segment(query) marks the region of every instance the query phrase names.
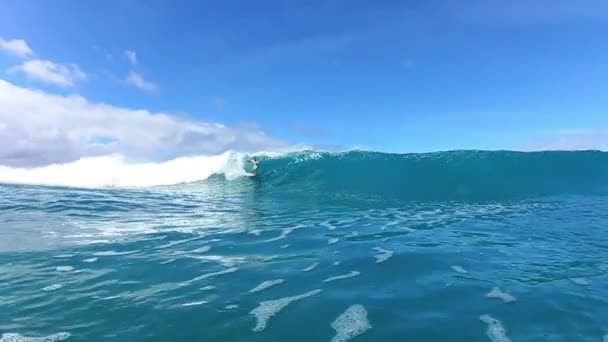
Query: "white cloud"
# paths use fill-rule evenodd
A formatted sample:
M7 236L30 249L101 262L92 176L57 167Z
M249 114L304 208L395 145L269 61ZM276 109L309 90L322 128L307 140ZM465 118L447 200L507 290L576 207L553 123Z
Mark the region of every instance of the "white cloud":
M156 84L145 79L141 74L134 71L131 71L127 77L126 80L127 83L136 87L143 90L151 92L156 91L158 88Z
M557 132L534 140L523 145L522 149L527 151L550 150L608 150L608 130L604 130L595 128L597 129L583 130L576 130Z
M10 40L5 40L0 37L0 48L10 53L20 57L25 57L29 56L33 54L33 50L30 48L25 40L18 39Z
M72 86L76 83L87 79L87 75L75 64L59 64L47 60L33 59L24 62L20 65L11 68L8 72L23 72L27 77L48 83L63 86Z
M136 65L137 63L137 57L136 52L130 50L126 50L125 53L126 56L129 61L132 65Z
M289 149L293 146L269 136L257 127L228 127L215 123L198 121L145 110L136 110L99 103L93 103L80 96L62 96L17 86L0 79L0 165L17 166L36 166L74 161L82 157L119 154L138 160L157 159L160 153L165 159L173 157L206 154L215 154L230 150L248 151Z

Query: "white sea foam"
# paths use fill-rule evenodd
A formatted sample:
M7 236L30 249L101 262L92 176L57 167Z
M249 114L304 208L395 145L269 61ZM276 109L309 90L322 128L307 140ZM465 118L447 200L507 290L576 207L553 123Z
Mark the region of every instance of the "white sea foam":
M380 253L376 255L375 254L376 262L377 263L381 263L387 260L393 256L394 252L394 251L384 249L379 247L376 247L373 249Z
M113 295L115 296L110 296L102 298L100 299L103 300L110 300L114 299L121 298L121 295Z
M206 286L199 289L202 291L208 291L216 289L216 287L211 285Z
M333 264L333 266L337 266L341 264L341 261L335 261Z
M139 250L126 251L122 252L120 252L111 250L109 251L97 252L92 255L97 256L121 256L128 255L140 252Z
M169 242L166 244L156 247L158 249L168 248L171 247L188 242L197 240L203 238L200 236L196 236L191 238L186 239L173 241Z
M72 334L65 332L58 333L42 337L32 337L24 336L14 333L3 333L0 337L0 342L55 342L65 340L69 338Z
M188 282L193 282L206 279L217 276L232 273L237 271L239 269L236 267L232 267L221 271L209 273L204 274L193 279Z
M260 284L256 287L248 291L251 293L259 292L273 286L280 284L284 282L284 279L276 279L278 280L273 280L265 281Z
M71 258L75 256L75 254L61 254L63 255L57 255L53 257L55 258Z
M196 306L208 303L207 301L196 301L194 302L184 303L181 305L185 307Z
M257 321L256 325L253 329L254 332L259 332L265 329L267 325L268 320L272 317L277 314L288 305L292 302L316 295L322 292L320 289L316 289L299 295L261 302L258 307L257 307L250 312L252 314L256 317Z
M178 259L173 258L171 259L170 259L163 261L158 264L161 264L162 265L171 263L177 260Z
M288 244L286 244L279 247L282 249L284 249L289 247L291 245Z
M353 219L344 219L337 222L337 224L348 224L356 222L358 220L355 218L351 218Z
M0 182L7 183L34 184L82 187L103 187L108 186L131 187L141 187L169 185L192 182L206 179L214 174L224 174L228 180L249 175L244 170L246 154L229 151L219 155L182 157L163 162L133 163L118 155L83 158L77 161L63 164L55 164L43 167L29 168L16 168L0 166Z
M337 238L332 238L328 240L328 244L334 244L338 242L340 240Z
M512 296L512 295L502 291L499 287L494 287L487 295L488 298L500 299L504 301L505 303L509 303L513 302L517 300L516 297Z
M221 263L224 267L232 267L236 265L244 263L247 259L244 257L234 256L212 255L190 255L186 257L209 262L217 262Z
M381 229L384 230L388 227L390 227L398 225L402 222L399 221L394 221L387 223L382 226Z
M54 291L62 288L63 286L60 284L54 284L43 288L42 290L46 292Z
M204 253L210 251L211 247L209 246L205 246L198 248L191 251L193 253Z
M61 272L69 272L74 270L74 267L70 266L58 266L57 268L56 266L56 271Z
M480 320L488 325L487 331L486 332L488 337L494 342L511 342L510 338L506 334L506 330L500 321L486 314L481 316L480 315Z
M233 304L229 305L227 305L226 304L225 309L229 310L233 310L239 308L239 305Z
M328 229L329 230L335 230L336 228L335 226L328 221L327 221L320 223L320 226L322 226Z
M84 259L83 262L90 263L96 262L98 259L97 257L93 257L93 258Z
M265 242L271 242L279 240L284 239L290 234L294 232L295 230L304 228L306 226L304 225L297 225L295 226L282 229L281 234L277 237L266 240Z
M330 326L336 331L336 335L332 338L331 342L345 342L364 333L372 327L367 317L368 313L362 305L357 304L351 306L334 321Z
M463 274L468 274L468 271L463 268L463 267L456 265L450 267L452 268L452 269L457 272Z
M256 236L260 236L262 232L262 230L260 229L255 229L250 231L249 230L248 234L254 235Z
M328 278L322 281L324 282L328 282L345 279L355 277L361 274L360 273L359 271L350 271L352 272L342 275L340 275Z
M588 279L584 278L570 278L571 281L575 284L583 286L589 286L591 283Z
M359 232L357 231L353 231L352 233L345 236L347 238L354 238L358 236L359 236Z
M317 262L315 263L314 263L307 267L301 270L304 272L308 272L313 270L320 264Z

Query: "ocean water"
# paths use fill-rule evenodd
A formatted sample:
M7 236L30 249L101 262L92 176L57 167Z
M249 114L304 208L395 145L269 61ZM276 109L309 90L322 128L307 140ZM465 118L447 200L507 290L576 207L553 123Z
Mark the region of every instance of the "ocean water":
M93 158L69 164L26 170L0 166L0 341L387 341L608 341L608 152L544 152L532 153L465 151L400 155L356 151L343 153L302 152L281 155L264 153L258 177L247 176L244 155L230 152L219 156L184 158L166 163L130 164L118 157Z

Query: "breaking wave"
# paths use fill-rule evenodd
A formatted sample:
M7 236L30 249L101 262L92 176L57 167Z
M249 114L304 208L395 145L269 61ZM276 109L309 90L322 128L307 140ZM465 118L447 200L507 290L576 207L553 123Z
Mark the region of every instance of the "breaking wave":
M257 153L262 162L258 177L253 177L267 194L277 193L310 196L371 198L417 200L466 200L499 199L571 193L605 193L608 189L608 153L596 151L563 152L459 151L413 154L391 154L375 152L355 151L335 153L307 151L281 154L273 153ZM71 163L29 169L0 167L0 182L11 183L81 187L148 187L200 182L211 178L230 188L231 181L249 176L247 160L250 156L244 153L228 152L219 155L184 157L164 162L150 163L130 163L120 156L87 158Z

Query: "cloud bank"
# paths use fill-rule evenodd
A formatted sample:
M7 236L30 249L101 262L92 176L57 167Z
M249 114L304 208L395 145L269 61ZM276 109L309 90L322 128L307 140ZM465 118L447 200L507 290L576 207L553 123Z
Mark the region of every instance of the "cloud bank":
M78 82L86 80L87 76L76 64L59 64L47 60L33 59L24 62L20 65L12 67L8 72L22 72L29 78L51 84L68 87L74 86Z
M29 167L70 162L85 157L119 154L134 160L165 160L179 156L206 155L217 154L229 150L236 150L249 152L262 150L285 151L299 148L268 135L257 127L227 127L218 123L205 122L142 110L123 108L101 103L93 103L80 96L63 96L17 86L4 80L0 80L0 165L16 167Z
M19 57L27 57L33 54L33 50L29 46L25 40L17 39L9 40L5 40L0 37L0 49Z

